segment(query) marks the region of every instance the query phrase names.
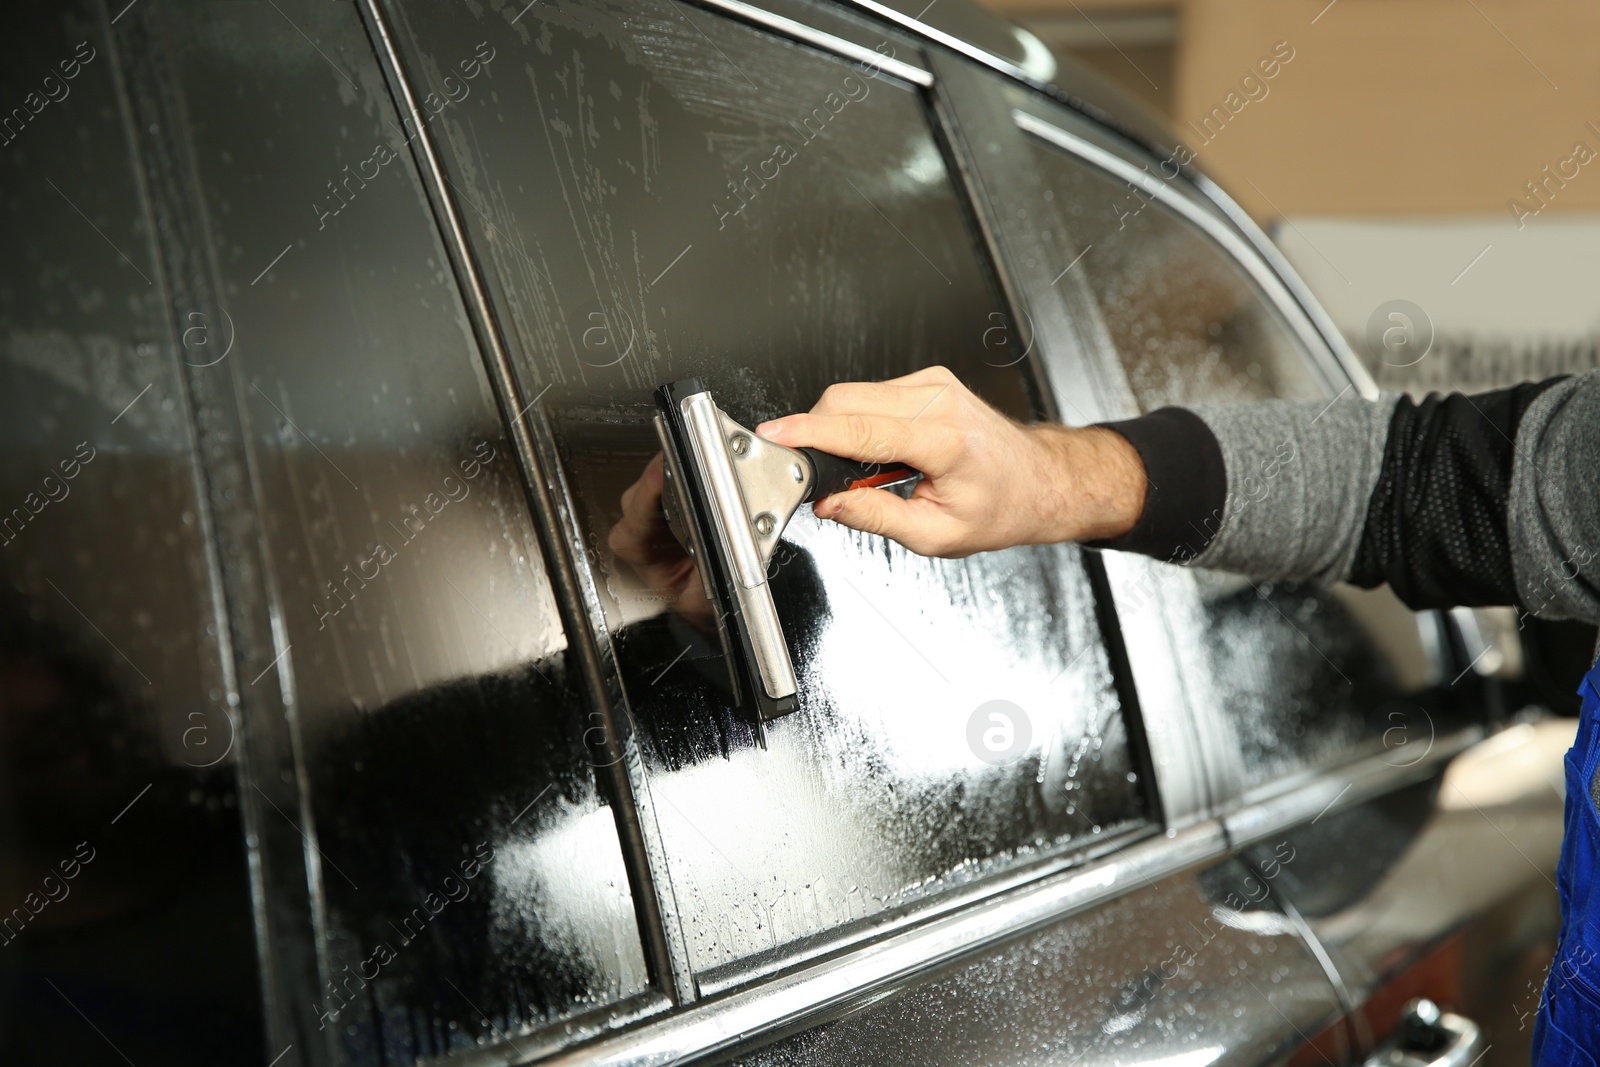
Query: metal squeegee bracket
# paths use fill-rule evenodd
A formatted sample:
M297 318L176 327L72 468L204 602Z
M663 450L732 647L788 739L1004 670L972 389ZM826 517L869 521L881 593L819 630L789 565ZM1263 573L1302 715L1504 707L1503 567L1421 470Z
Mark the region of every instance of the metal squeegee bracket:
M768 720L797 709L797 679L767 577L768 567L785 525L812 487L812 468L801 453L764 440L722 412L699 379L688 379L659 389L657 428L663 442L669 491L668 523L698 565L708 594L720 609L718 622L725 650L742 659L759 720Z

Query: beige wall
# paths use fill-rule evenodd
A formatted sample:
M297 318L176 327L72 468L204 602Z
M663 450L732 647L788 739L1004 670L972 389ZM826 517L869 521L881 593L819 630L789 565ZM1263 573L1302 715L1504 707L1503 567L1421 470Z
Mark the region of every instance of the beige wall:
M1600 153L1600 105L1600 5L1591 0L1333 0L1185 0L1180 0L1171 120L1204 167L1261 219L1283 216L1498 215L1511 223L1507 201L1515 196L1538 208L1523 186L1571 157L1577 141ZM1268 84L1266 97L1246 103L1208 143L1192 127L1239 89L1240 80L1282 40L1295 55ZM1599 158L1560 187L1550 181L1545 216L1600 206ZM1127 10L1127 1L992 0L1012 17L1035 17L1048 6L1067 15Z

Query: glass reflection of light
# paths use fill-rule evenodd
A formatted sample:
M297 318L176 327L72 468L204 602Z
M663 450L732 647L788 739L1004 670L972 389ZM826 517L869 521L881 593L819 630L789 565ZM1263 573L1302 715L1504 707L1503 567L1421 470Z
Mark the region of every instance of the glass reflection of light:
M912 143L912 151L902 164L902 173L916 183L929 186L945 184L948 180L948 174L944 162L932 141L924 137L917 137Z
M1211 909L1213 915L1219 922L1231 928L1263 936L1287 936L1296 933L1296 928L1289 918L1277 912L1268 910L1244 911L1218 905Z
M864 556L882 555L882 542L862 536L817 536L807 544L827 582L832 617L811 657L803 685L814 685L825 702L828 690L849 693L850 707L876 709L880 714L856 720L855 729L873 734L867 746L898 775L948 779L1017 773L987 764L968 744L968 721L980 704L1001 698L1022 707L1030 740L1025 759L1055 745L1066 751L1052 754L1046 776L1065 775L1079 746L1093 750L1106 721L1082 713L1105 703L1096 686L1098 658L1089 654L1074 662L1061 625L1045 603L1016 603L999 595L1012 587L999 574L1013 559L944 561L914 556L894 546L890 569ZM954 604L951 590L979 591L970 603ZM1046 793L1063 796L1062 782L1046 780ZM1012 669L997 675L994 664L1008 664ZM970 576L939 573L965 568Z
M494 895L491 907L496 935L508 946L535 941L565 953L575 967L586 961L615 961L615 972L601 976L614 996L643 986L649 981L633 921L618 918L633 911L630 885L622 860L613 814L607 806L582 814L564 810L533 839L495 842L496 855L487 867L493 877ZM611 887L611 894L595 892L597 885Z

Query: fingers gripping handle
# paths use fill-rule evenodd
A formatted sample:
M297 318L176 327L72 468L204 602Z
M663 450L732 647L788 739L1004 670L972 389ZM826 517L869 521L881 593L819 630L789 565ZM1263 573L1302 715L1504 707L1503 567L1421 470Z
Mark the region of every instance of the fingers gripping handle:
M804 502L811 503L833 494L859 488L881 488L920 477L920 473L901 463L864 463L846 459L812 448L800 448L812 466L811 485Z

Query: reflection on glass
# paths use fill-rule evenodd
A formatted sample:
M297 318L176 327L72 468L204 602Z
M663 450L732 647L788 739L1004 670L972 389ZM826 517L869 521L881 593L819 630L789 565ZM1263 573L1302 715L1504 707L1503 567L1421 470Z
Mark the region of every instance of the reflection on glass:
M715 631L717 609L708 597L699 567L668 527L662 508L664 484L664 458L657 452L648 462L638 480L623 491L619 501L621 515L608 534L607 545L618 561L627 565L643 584L647 596L657 601L696 632L709 635Z
M209 581L185 400L178 376L181 342L172 333L149 239L155 225L142 204L99 6L72 3L15 9L0 37L0 98L9 101L0 157L0 487L0 1061L11 1064L266 1062L244 836L240 820L232 689L221 664L216 593Z

